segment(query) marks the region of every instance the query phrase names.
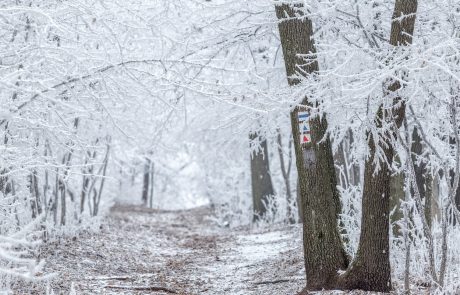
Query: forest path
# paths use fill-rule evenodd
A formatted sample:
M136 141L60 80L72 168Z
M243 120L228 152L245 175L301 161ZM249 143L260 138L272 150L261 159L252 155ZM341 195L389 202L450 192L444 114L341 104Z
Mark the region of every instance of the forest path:
M59 274L50 286L56 294L68 294L72 284L76 294L183 294L190 295L201 294L216 295L220 294L247 295L257 294L286 295L296 294L305 285L299 226L274 225L269 228L252 229L248 228L233 229L221 228L209 219L210 210L204 207L183 211L162 211L132 206L119 206L113 208L110 214L103 224L102 231L97 234L86 234L76 238L50 244L43 249L42 257L47 261L45 271Z

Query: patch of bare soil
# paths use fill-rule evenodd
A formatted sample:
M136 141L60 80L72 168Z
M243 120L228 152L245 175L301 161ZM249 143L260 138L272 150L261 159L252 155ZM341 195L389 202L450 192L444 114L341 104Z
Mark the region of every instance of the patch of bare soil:
M75 294L173 294L192 295L199 294L212 295L221 294L244 295L260 294L281 295L294 295L305 285L303 268L300 227L296 226L277 225L267 229L222 229L209 221L210 212L208 208L200 208L184 211L162 211L130 206L114 207L103 225L101 232L96 235L85 234L79 237L45 245L40 256L46 261L45 271L58 274L49 287L56 294L69 294L73 289ZM17 289L15 294L45 294L45 289L38 285L31 290Z

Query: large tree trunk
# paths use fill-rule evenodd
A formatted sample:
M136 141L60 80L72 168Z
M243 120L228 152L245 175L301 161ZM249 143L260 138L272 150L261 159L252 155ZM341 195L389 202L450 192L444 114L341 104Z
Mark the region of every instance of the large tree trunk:
M271 178L269 165L267 140L261 140L260 145L262 150L257 151L251 155L251 174L252 192L254 217L254 221L258 220L258 219L263 217L266 213L269 197L274 195L274 191ZM257 140L259 136L257 133L253 133L249 136L251 141Z
M341 278L341 287L347 289L360 289L374 291L386 292L391 290L391 279L389 255L389 237L390 185L391 173L390 169L394 155L394 150L390 142L401 125L405 115L405 102L399 97L395 97L393 103L392 114L380 107L375 120L378 129L382 130L383 121L394 119L396 124L395 129L388 133L380 132L381 136L386 140L375 142L373 137L369 134L369 148L370 154L365 164L365 175L362 204L362 220L360 240L356 256L349 270ZM411 43L414 30L417 7L417 0L396 0L391 29L390 44L394 46L405 46ZM397 81L389 81L386 91L388 96L399 90L403 86ZM377 144L383 152L388 163L380 160L378 172L375 161L377 154Z
M330 140L327 138L319 143L325 135L327 128L327 122L325 118L314 117L310 119L311 142L306 144L300 143L298 115L300 109L306 109L309 104L307 97L301 102L302 106L294 109L291 114L291 121L294 141L299 182L303 222L303 240L307 283L306 290L334 289L339 269L347 269L348 261L337 226L337 219L341 209L339 194L336 187L337 183ZM305 73L313 73L319 70L317 61L306 64L299 54L314 54L316 51L313 39L313 33L312 22L299 10L303 7L299 4L283 4L276 6L276 14L279 20L279 31L283 51L288 82L291 86L300 83L299 79L293 77L297 72L298 66Z
M404 212L401 208L401 201L404 201L406 193L405 193L404 189L406 177L405 173L399 173L391 175L390 186L390 210L394 210L393 214L391 217L390 223L393 224L403 219L404 217ZM392 227L392 231L395 236L401 236L402 232L399 227Z

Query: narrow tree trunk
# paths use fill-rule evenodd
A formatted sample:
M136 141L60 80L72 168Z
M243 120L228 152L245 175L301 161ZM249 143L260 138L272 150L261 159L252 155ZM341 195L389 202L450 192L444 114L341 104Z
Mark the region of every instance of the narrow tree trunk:
M262 140L260 143L261 150L256 151L255 153L251 154L251 180L252 188L253 210L253 220L256 221L261 218L266 214L269 197L274 195L274 191L271 178L269 165L267 140ZM259 136L256 132L250 135L250 141L258 140Z
M394 155L394 150L391 144L391 138L395 138L395 133L402 124L405 114L405 103L399 96L393 99L392 113L384 110L383 106L380 106L375 122L378 129L382 131L383 121L390 119L389 124L393 118L396 124L393 131L385 133L381 131L382 138L386 138L385 142L375 142L373 137L369 134L369 156L365 163L365 175L362 204L362 220L360 240L356 256L349 270L341 277L340 284L343 289L360 289L372 291L386 292L391 290L391 277L389 255L389 233L390 191L391 167ZM405 46L411 43L414 30L417 7L417 0L396 0L391 29L390 44L394 46ZM399 81L389 81L386 91L387 96L391 95L402 87ZM387 161L378 160L379 169L377 170L376 162L377 152L377 144L382 151Z
M31 196L31 201L30 199L31 207L32 219L35 219L37 216L37 211L36 198L35 193L33 187L33 183L32 174L29 174L29 189Z
M403 235L405 251L405 260L404 283L404 294L409 295L410 293L410 264L411 248L409 230L410 232L410 219L409 217L410 213L409 206L410 194L410 190L405 190L405 203L403 208L404 222ZM410 178L411 176L406 171L405 178L406 187L411 187L411 183Z
M61 225L65 225L66 223L66 209L67 211L66 204L66 191L65 182L64 184L61 180L59 187L60 188L61 204L61 218L60 223Z
M39 215L42 213L40 194L38 186L38 181L37 172L36 170L32 170L32 171L29 175L29 183L30 187L29 188L31 195L32 199L31 200L32 214L32 218L34 219Z
M455 197L455 205L460 211L460 189L457 188L456 190ZM454 185L455 174L455 170L453 169L449 171L450 175L450 179L451 185ZM449 139L449 141L450 145L455 146L456 146L456 141L455 137L451 136ZM457 220L452 216L450 216L446 218L448 218L450 223L451 223L454 225L458 224L457 223Z
M87 150L87 153L85 161L85 169L84 167L83 174L82 185L82 189L80 197L80 213L84 213L84 206L86 198L89 198L90 192L89 188L91 179L94 175L94 165L90 164L89 168L86 167L88 165L89 161L93 161L96 157L97 154L96 151L91 152Z
M80 197L80 213L83 213L84 211L84 205L86 197L88 193L88 188L90 181L90 177L87 175L83 175L82 188L81 194Z
M428 224L431 229L431 179L426 168L427 164L423 161L419 163L417 160L417 156L420 157L423 155L423 148L422 139L417 130L417 128L414 128L412 136L413 141L411 146L412 158L415 168L415 174L417 186L421 197L424 201L425 206L425 215Z
M455 199L455 203L459 211L460 209L460 191L458 188L456 194Z
M287 168L285 163L283 151L282 138L280 131L278 129L277 134L278 152L280 160L280 166L284 182L285 182L286 193L287 211L287 218L290 224L294 224L296 221L294 217L294 213L292 211L293 204L293 200L291 191L290 178L290 174L292 162L292 150L291 152L292 141L289 142L289 147L288 163Z
M143 181L142 198L142 202L144 206L147 206L149 190L149 182L150 178L149 174L150 168L150 161L149 159L145 159L143 177Z
M432 228L433 206L433 183L434 181L432 175L428 171L425 180L426 185L425 200L425 214L426 218L429 228Z
M154 169L155 167L154 162L151 162L150 171L150 186L149 203L149 208L153 208L153 204L154 186Z
M309 105L307 97L302 102L302 106L294 109L291 114L292 130L294 141L298 174L303 221L303 239L305 263L307 282L306 290L318 290L335 288L338 270L345 269L348 265L348 259L343 247L337 224L337 219L341 209L339 194L336 187L337 183L330 141L328 137L324 138L327 128L327 122L325 118L314 117L310 119L311 143L301 144L298 117L299 110L306 110ZM314 54L316 50L313 39L313 33L312 22L300 10L304 7L300 4L284 4L276 6L276 15L280 21L278 25L289 85L295 85L299 83L299 79L295 78L298 67L303 69L298 74L318 72L318 65L317 60L307 63L298 54Z
M58 216L58 212L59 194L59 169L56 169L55 185L53 193L54 197L52 208L53 214L53 219L54 223L57 227L58 223L57 222Z
M108 143L107 145L106 154L103 162L102 175L101 181L97 197L94 203L94 207L93 209L94 211L93 216L97 216L97 215L99 211L99 207L103 191L105 182L109 158L110 152L110 144Z

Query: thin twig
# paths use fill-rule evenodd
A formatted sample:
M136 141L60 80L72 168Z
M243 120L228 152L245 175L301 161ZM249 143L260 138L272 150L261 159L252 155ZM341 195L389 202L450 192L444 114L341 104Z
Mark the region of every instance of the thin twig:
M115 289L129 290L142 291L162 291L167 293L176 294L178 293L176 291L165 287L151 286L132 286L112 285L108 285L104 287L106 288Z

